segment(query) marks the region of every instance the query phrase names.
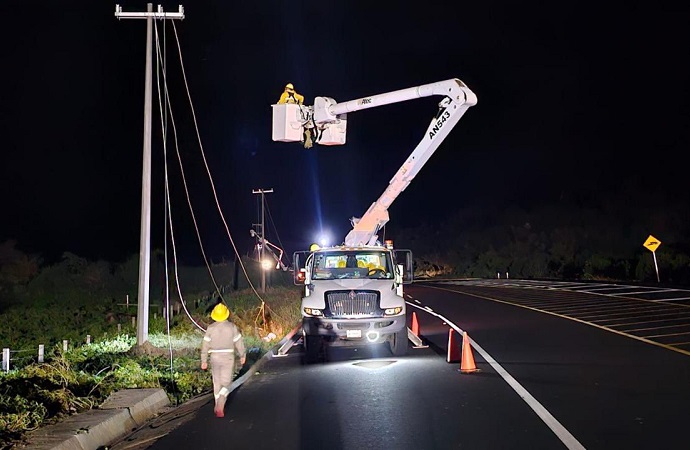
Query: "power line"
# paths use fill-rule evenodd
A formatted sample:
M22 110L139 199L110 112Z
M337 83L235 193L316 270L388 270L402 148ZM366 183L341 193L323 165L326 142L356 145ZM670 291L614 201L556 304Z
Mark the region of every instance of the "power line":
M251 191L254 194L261 194L261 228L260 233L261 241L262 245L261 245L259 258L261 267L261 287L262 293L265 293L266 285L266 271L263 266L263 262L265 242L265 197L264 197L266 193L272 193L274 189L259 189Z

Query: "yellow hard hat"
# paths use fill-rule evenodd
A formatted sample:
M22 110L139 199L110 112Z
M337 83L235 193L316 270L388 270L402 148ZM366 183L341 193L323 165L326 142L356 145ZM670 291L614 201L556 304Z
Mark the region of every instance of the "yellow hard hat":
M213 309L211 313L211 317L214 321L218 322L226 320L229 316L230 313L228 308L225 304L219 303Z
M294 87L292 83L288 83L285 87L286 90L294 90Z

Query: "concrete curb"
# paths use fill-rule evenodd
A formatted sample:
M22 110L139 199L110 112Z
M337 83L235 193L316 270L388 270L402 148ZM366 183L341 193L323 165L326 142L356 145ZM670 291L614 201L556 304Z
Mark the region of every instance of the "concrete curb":
M158 411L169 404L169 399L163 389L130 389L112 393L99 409L95 409L69 417L58 423L46 426L28 434L27 440L31 443L24 448L34 450L94 450L114 440L141 425Z

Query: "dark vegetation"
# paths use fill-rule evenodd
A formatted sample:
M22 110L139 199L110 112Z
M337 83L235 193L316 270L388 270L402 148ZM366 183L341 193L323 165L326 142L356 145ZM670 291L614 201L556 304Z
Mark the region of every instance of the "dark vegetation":
M644 283L658 283L655 257L661 283L685 286L690 284L690 208L680 197L675 204L672 199L666 199L664 208L658 208L653 193L636 199L639 203L632 205L627 197L610 195L592 198L564 201L544 207L527 210L515 206L493 211L490 207L470 208L457 212L441 223L423 223L417 227L390 233L397 247L413 249L418 273L459 277L496 278L499 272L502 279L508 271L510 278L569 280L601 280ZM663 244L653 254L642 245L651 234Z

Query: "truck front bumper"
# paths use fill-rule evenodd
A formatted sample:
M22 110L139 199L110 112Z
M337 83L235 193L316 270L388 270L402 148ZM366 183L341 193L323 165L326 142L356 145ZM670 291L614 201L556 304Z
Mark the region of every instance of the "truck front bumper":
M305 335L318 335L323 337L333 345L361 345L382 343L387 341L391 335L407 329L406 315L379 318L347 319L335 319L311 317L303 317L303 331Z

